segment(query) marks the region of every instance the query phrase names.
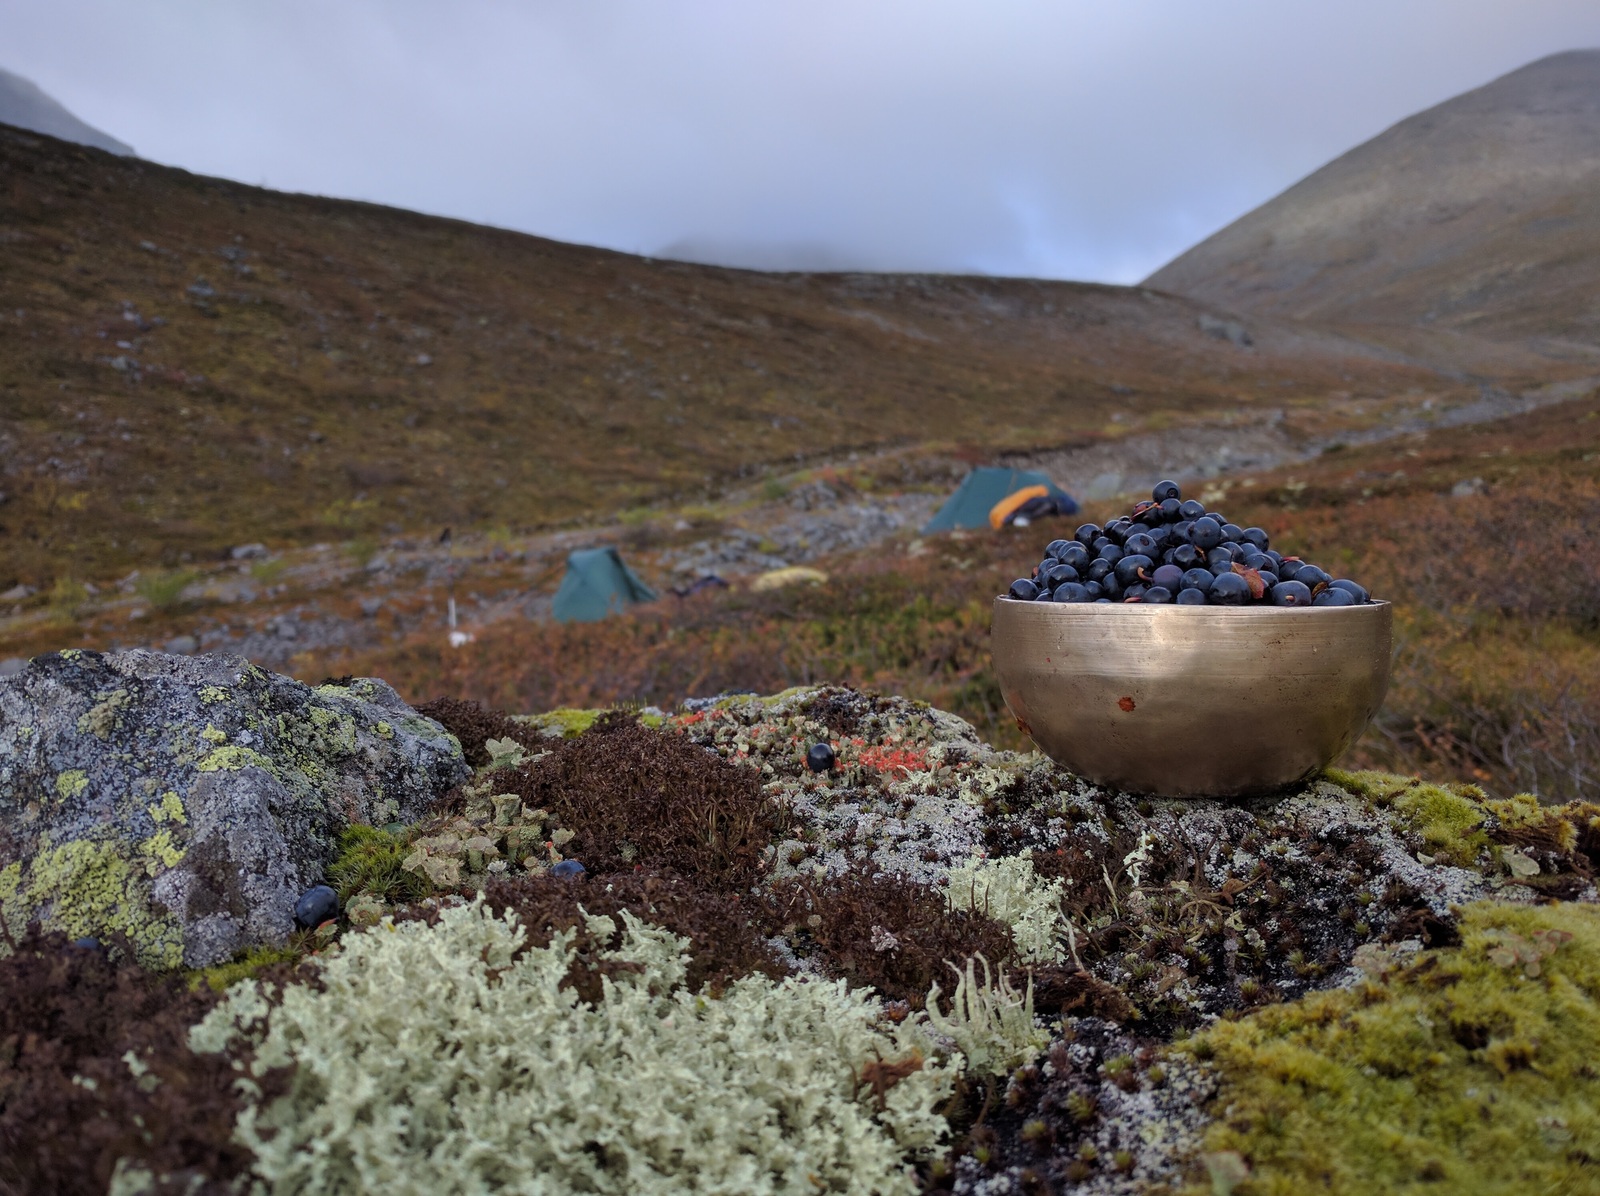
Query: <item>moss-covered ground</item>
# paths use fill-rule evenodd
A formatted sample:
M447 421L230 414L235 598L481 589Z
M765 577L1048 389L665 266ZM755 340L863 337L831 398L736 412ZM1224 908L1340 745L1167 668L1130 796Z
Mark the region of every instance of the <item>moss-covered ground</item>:
M118 953L31 938L0 963L0 988L31 986L1 1014L0 1143L0 1178L59 1192L102 1191L119 1167L124 1191L162 1191L159 1167L184 1183L207 1158L219 1183L257 1152L264 1172L330 1192L350 1168L446 1176L445 1190L525 1164L564 1176L557 1190L691 1189L715 1172L624 1135L614 1153L508 1151L497 1164L439 1157L452 1132L501 1135L503 1117L479 1118L483 1078L460 1066L415 1088L404 1065L371 1072L396 1090L362 1109L404 1109L413 1096L446 1120L422 1171L405 1162L405 1142L344 1113L336 1091L362 1071L363 1039L419 1042L453 1034L473 1059L520 1059L529 1042L490 1044L470 1017L443 1031L420 993L469 993L550 1028L550 995L494 992L503 975L555 986L573 1011L600 1027L633 1001L680 1000L736 1037L753 1031L736 1008L787 1009L789 985L841 984L864 1033L886 1035L828 1100L856 1099L884 1191L1035 1193L1593 1191L1597 1179L1595 1035L1600 1032L1600 807L1487 797L1480 789L1378 772L1334 772L1294 794L1242 804L1148 800L1100 791L1034 755L994 750L961 721L924 704L841 688L798 688L770 697L739 695L642 720L626 710L514 719L459 701L433 705L478 769L414 826L352 827L331 870L342 917L287 943L193 975L130 972ZM31 1106L72 1121L133 1114L182 1119L188 1091L208 1101L203 1141L159 1152L114 1135L111 1147L26 1161ZM168 993L194 1019L226 990L241 1037L231 1049L267 1089L236 1088L218 1116L214 1064L189 1057L170 1018L143 1030L117 1020ZM627 987L664 962L622 932L631 918L682 945L668 990ZM916 1140L894 1164L879 1111L937 1093ZM835 1171L825 1190L854 1191L827 1118L793 1128ZM485 916L514 919L527 947L452 947L514 932L457 924L480 892ZM74 995L92 972L130 994L91 1012ZM286 1154L248 1127L282 1122L292 1104L300 1145ZM798 1007L769 1042L780 1060L808 1022ZM596 1076L612 1115L655 1116ZM549 1104L506 1072L503 1108ZM836 766L820 775L804 766L805 749L822 740L835 748ZM747 1191L786 1191L781 1150ZM364 938L408 927L402 964ZM610 1066L583 1030L583 1068ZM90 1037L66 1030L91 1014L105 1021ZM412 973L425 955L439 973L419 987ZM670 1083L671 1100L721 1107ZM366 961L347 976L332 965L351 953ZM281 1034L259 1038L282 1006ZM237 1140L216 1136L241 1115Z
M1425 953L1403 965L1375 958L1359 984L1218 1024L1184 1047L1219 1068L1221 1120L1206 1139L1209 1152L1239 1155L1251 1177L1233 1189L1240 1196L1281 1196L1312 1191L1337 1195L1451 1193L1467 1195L1594 1192L1600 1183L1600 907L1564 903L1531 907L1481 901L1462 908L1459 947Z

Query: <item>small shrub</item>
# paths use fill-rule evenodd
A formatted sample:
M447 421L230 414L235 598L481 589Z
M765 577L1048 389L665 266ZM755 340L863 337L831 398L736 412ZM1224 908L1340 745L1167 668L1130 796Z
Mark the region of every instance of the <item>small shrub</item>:
M197 574L188 570L165 570L142 575L136 583L137 592L152 606L160 610L167 610L179 607L184 590L196 580Z

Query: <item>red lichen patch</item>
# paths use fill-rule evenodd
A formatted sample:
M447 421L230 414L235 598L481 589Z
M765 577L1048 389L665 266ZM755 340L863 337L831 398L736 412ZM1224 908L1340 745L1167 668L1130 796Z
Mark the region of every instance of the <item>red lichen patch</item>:
M1117 704L1124 713L1131 712L1136 708L1136 704L1134 700L1131 696L1124 696L1119 699Z
M858 758L861 765L890 775L896 779L903 779L915 771L924 771L929 767L925 751L917 749L871 746L862 750Z
M14 954L0 961L0 1193L10 1196L104 1194L120 1157L143 1166L159 1177L154 1192L218 1194L232 1190L227 1181L248 1169L251 1154L231 1138L239 1106L233 1086L235 1075L226 1056L196 1056L187 1049L187 1032L216 999L206 987L191 993L180 977L151 975L131 964L111 961L103 951L73 947L64 937L33 932L19 943Z

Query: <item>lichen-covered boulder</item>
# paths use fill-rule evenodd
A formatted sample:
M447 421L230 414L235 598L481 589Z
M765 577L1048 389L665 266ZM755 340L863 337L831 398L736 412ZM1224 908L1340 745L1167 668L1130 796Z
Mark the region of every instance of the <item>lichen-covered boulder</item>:
M12 938L33 922L77 936L128 937L144 963L160 967L212 965L249 946L283 941L293 928L294 900L321 879L340 831L351 822L374 824L417 820L435 796L470 775L458 742L438 724L411 710L385 682L367 678L313 688L228 655L184 657L140 650L109 654L71 650L37 657L19 674L0 679L0 918Z

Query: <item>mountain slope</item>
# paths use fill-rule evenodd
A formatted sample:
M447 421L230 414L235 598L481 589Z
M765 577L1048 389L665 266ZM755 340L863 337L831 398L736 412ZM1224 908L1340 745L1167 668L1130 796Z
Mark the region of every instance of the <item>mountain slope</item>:
M1600 49L1555 54L1409 118L1335 160L1161 268L1145 284L1235 310L1313 321L1431 325L1496 338L1574 342L1600 351L1600 102Z
M31 81L0 68L0 122L121 155L134 155L132 148L82 121Z
M1476 386L1338 336L1252 320L1248 347L1227 338L1202 305L1140 289L984 278L768 274L651 260L364 204L279 194L0 128L0 492L0 593L19 580L38 587L68 573L95 580L146 564L212 556L242 542L309 543L452 525L544 526L607 515L670 495L693 497L753 473L893 446L969 444L977 452L1078 442L1155 417L1181 422L1258 407L1320 407L1325 395L1476 394Z

